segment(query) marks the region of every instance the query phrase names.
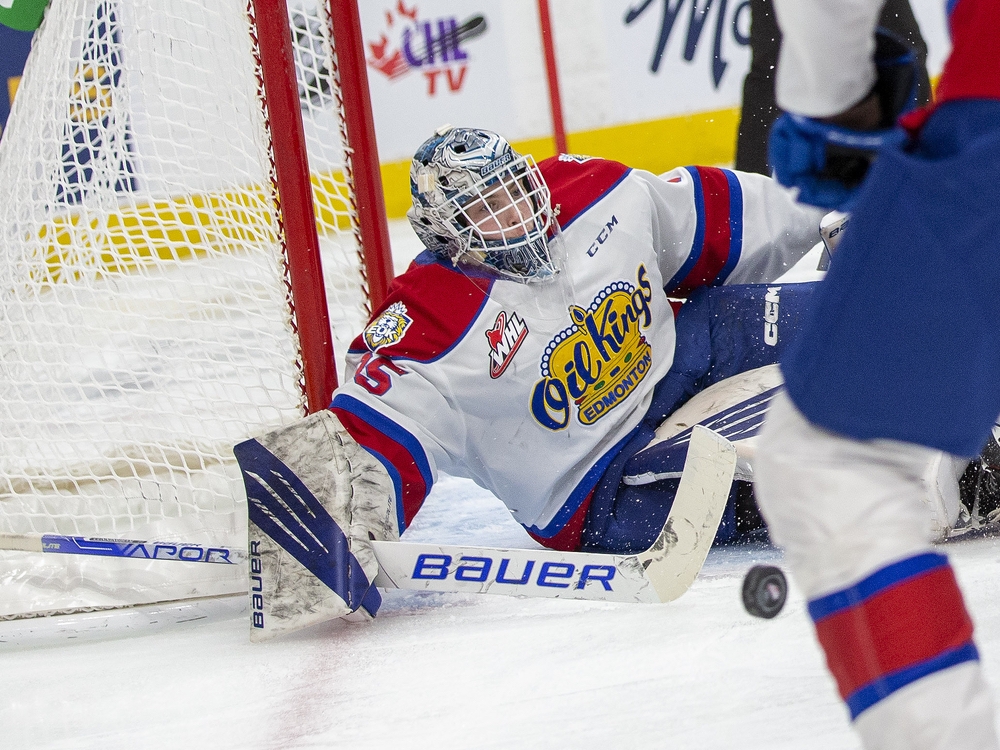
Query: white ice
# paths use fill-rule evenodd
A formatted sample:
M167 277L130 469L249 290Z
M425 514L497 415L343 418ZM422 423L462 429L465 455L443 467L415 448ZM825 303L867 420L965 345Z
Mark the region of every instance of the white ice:
M766 547L715 549L691 590L674 603L658 605L618 604L387 591L379 617L367 626L332 622L264 645L249 645L246 603L242 596L151 614L149 608L0 624L0 745L4 750L102 748L276 750L298 748L692 748L853 748L858 746L820 657L801 597L793 592L783 612L771 622L751 618L738 603L741 575L754 561L780 562L780 552ZM530 546L531 542L496 500L465 480L443 479L406 536L413 540ZM993 538L947 544L977 623L979 645L989 674L1000 675L1000 548Z
M754 619L743 611L738 597L742 573L756 561L781 562L780 551L759 546L714 550L693 588L676 602L657 606L388 591L378 619L363 626L334 621L264 645L249 645L247 607L243 597L196 602L173 608L146 608L0 623L0 750L216 748L238 750L346 748L601 748L811 748L857 748L845 711L824 668L801 598L793 591L783 612L771 622ZM534 545L495 498L464 480L445 477L439 483L405 537L414 540L506 546ZM984 538L947 544L977 625L978 641L988 675L1000 676L1000 548L996 539Z

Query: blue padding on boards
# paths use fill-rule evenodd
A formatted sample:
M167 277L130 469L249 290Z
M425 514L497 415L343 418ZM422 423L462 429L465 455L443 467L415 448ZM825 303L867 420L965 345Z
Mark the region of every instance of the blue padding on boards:
M963 456L977 455L1000 411L1000 220L1000 102L974 100L944 104L928 121L919 151L886 150L874 165L803 332L782 363L789 395L808 419L823 427L857 439L886 438L921 444Z
M247 488L249 519L333 591L341 597L352 611L364 606L373 616L381 604L380 594L368 580L358 560L351 554L347 537L314 495L290 469L256 440L249 440L233 447Z

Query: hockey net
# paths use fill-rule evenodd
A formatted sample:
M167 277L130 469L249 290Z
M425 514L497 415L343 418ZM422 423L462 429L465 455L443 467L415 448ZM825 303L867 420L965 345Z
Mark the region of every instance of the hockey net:
M245 547L245 497L232 453L233 443L305 415L307 408L299 327L332 325L334 348L340 358L369 315L366 275L360 256L345 154L345 131L326 3L316 0L289 0L287 10L331 323L296 317L271 144L287 135L269 130L252 0L53 0L34 43L0 148L0 534L57 534ZM234 566L0 551L0 618L244 592L246 571Z

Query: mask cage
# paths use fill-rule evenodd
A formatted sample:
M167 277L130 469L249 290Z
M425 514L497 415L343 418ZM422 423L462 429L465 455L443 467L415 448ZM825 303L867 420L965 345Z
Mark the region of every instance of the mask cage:
M456 264L463 262L486 267L501 276L522 282L547 279L557 272L547 248L547 235L553 224L549 190L532 157L526 155L517 157L503 167L477 179L473 184L448 199L444 207L460 243L460 252L452 258Z

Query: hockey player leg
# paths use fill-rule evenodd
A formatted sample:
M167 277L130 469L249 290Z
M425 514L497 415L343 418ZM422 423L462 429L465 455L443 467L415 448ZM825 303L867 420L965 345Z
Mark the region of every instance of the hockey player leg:
M248 498L251 613L252 620L251 641L258 641L357 612L362 617L374 617L382 600L373 583L379 567L370 541L398 539L394 487L383 465L354 441L332 412L323 411L233 448L242 471Z
M866 748L996 748L992 697L982 678L970 620L953 573L946 558L928 545L934 530L926 499L931 467L941 454L916 445L891 441L857 441L815 428L783 393L774 399L759 442L755 469L757 498L774 540L786 549L787 562L796 582L810 601L809 609L831 672Z

